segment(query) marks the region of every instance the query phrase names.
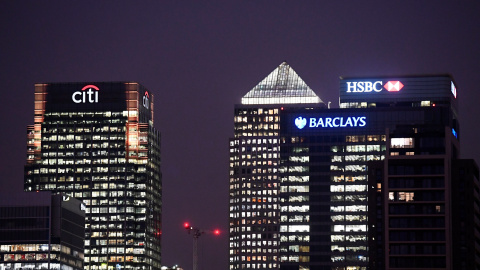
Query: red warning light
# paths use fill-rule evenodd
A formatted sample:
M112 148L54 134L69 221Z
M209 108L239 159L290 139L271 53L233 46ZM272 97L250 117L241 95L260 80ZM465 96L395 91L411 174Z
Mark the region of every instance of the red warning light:
M191 228L189 223L187 222L184 223L184 228L186 229L190 229Z
M219 229L215 229L214 232L215 235L220 235L220 230Z

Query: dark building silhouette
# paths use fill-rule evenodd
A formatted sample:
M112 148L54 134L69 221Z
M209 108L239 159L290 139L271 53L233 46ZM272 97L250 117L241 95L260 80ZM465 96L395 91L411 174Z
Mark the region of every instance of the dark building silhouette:
M409 269L413 268L434 269L479 269L478 240L479 228L475 221L479 217L478 202L478 169L474 161L459 159L454 150L458 142L450 129L442 130L424 126L397 130L390 134L390 155L382 162L369 164L370 183L372 187L369 198L370 254L371 269ZM398 144L400 138L409 138L407 144Z
M66 195L58 194L50 197L41 203L26 202L21 205L0 205L0 269L4 270L49 269L83 270L84 242L85 207L80 201ZM31 194L32 198L37 194Z

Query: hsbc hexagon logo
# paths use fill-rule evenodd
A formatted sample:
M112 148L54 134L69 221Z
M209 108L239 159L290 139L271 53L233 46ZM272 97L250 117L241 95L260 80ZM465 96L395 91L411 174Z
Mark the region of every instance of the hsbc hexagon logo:
M384 86L385 89L390 92L395 92L400 91L403 87L404 85L399 81L388 81Z
M385 89L390 92L395 92L400 91L403 87L404 85L399 81L389 81L383 85L383 81L373 81L375 82L367 81L360 81L358 82L347 82L347 93L353 92L355 93L359 93L366 92L364 93L375 92L380 92L384 89Z
M86 85L79 91L75 92L72 94L72 98L73 102L78 103L98 103L98 93L99 89L97 86L93 85Z

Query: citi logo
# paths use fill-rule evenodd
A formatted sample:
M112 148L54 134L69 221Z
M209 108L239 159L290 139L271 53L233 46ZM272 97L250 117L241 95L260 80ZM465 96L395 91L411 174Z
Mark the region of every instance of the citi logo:
M143 106L147 109L149 109L149 95L147 91L146 91L143 97Z
M364 82L362 81L360 82L347 82L347 93L354 92L364 92L366 93L374 91L375 92L380 92L384 89L385 89L390 92L395 92L400 91L403 87L404 85L399 81L388 81L384 86L382 81L368 82L369 81Z
M99 89L97 86L93 85L85 85L81 90L83 91L78 91L73 93L72 96L72 100L76 103L98 103L98 93Z

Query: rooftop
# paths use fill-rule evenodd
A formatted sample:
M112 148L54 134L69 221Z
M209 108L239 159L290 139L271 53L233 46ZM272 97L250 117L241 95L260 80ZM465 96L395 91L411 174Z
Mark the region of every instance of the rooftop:
M315 93L298 75L286 62L283 62L263 80L242 98L242 104L301 104L324 103Z

